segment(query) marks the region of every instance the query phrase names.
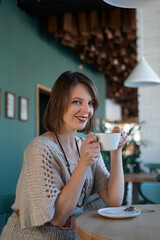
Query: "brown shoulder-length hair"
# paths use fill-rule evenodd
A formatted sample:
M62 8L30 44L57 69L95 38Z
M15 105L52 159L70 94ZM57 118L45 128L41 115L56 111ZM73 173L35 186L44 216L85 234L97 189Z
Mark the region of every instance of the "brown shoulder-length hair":
M94 127L94 119L95 111L98 107L99 103L98 95L96 87L93 83L88 77L81 73L77 72L65 71L67 72L62 73L56 81L52 88L50 97L47 106L45 110L43 122L44 126L44 128L48 131L54 132L55 134L59 134L61 131L61 127L63 123L63 116L65 112L68 108L70 92L75 86L81 83L87 86L90 92L94 102L94 113L90 120L88 122L83 130L78 132L90 133L89 132L89 131L93 131Z

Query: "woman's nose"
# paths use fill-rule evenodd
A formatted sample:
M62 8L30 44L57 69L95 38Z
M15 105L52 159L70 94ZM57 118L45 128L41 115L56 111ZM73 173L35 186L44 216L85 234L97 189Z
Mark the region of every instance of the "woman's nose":
M89 111L89 107L88 104L83 104L81 110L82 111L86 113L90 112Z

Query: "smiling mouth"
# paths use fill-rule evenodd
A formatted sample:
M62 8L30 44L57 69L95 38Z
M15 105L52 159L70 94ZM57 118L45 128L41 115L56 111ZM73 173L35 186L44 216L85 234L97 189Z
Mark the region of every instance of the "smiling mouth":
M76 117L79 121L84 123L85 122L87 121L88 117L78 116L76 116Z

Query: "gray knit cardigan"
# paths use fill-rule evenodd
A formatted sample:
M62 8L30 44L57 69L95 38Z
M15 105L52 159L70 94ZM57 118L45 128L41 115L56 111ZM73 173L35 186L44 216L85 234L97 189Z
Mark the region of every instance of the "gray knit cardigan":
M24 152L24 158L23 165L16 189L16 198L15 202L12 206L13 210L20 210L20 217L17 217L15 213L10 217L2 232L1 239L4 240L9 240L11 239L16 240L21 239L25 240L34 239L43 240L56 239L58 240L63 239L68 240L75 239L73 240L79 239L74 230L61 230L54 226L44 226L44 224L53 218L55 210L55 201L61 190L67 183L70 177L63 154L55 143L46 137L41 136L34 138ZM89 167L87 175L87 194L84 206L80 208L76 207L72 213L77 217L85 211L85 207L91 194L99 192L107 187L109 173L104 164L102 157L95 159L95 162ZM69 160L71 167L71 172L73 172L77 164ZM81 148L81 139L77 138L79 148ZM80 204L84 196L81 194L79 201Z

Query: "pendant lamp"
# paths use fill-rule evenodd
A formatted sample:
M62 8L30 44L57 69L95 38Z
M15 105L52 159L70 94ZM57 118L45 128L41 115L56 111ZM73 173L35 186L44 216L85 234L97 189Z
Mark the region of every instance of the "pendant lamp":
M124 86L129 87L133 87L135 88L143 86L149 86L157 84L160 84L160 80L159 76L158 76L147 62L144 57L143 54L143 9L142 7L139 11L140 17L140 22L141 40L141 50L140 55L141 53L141 58L134 69L125 81L124 84ZM146 0L147 3L148 0Z
M141 27L141 59L138 63L134 69L125 81L124 84L127 87L132 87L136 88L142 86L148 86L156 84L159 84L160 82L159 76L155 73L151 67L146 61L143 55L143 8L146 7L154 7L159 5L160 7L160 0L102 0L104 1L108 4L118 7L127 8L142 8L140 9L141 17L141 23L140 21Z
M102 0L108 4L118 7L127 8L137 8L152 7L160 6L160 0Z
M143 56L139 62L134 69L125 81L124 84L127 87L134 87L134 88L142 86L148 86L156 84L159 84L160 82L159 76L155 73L151 67L147 62Z

